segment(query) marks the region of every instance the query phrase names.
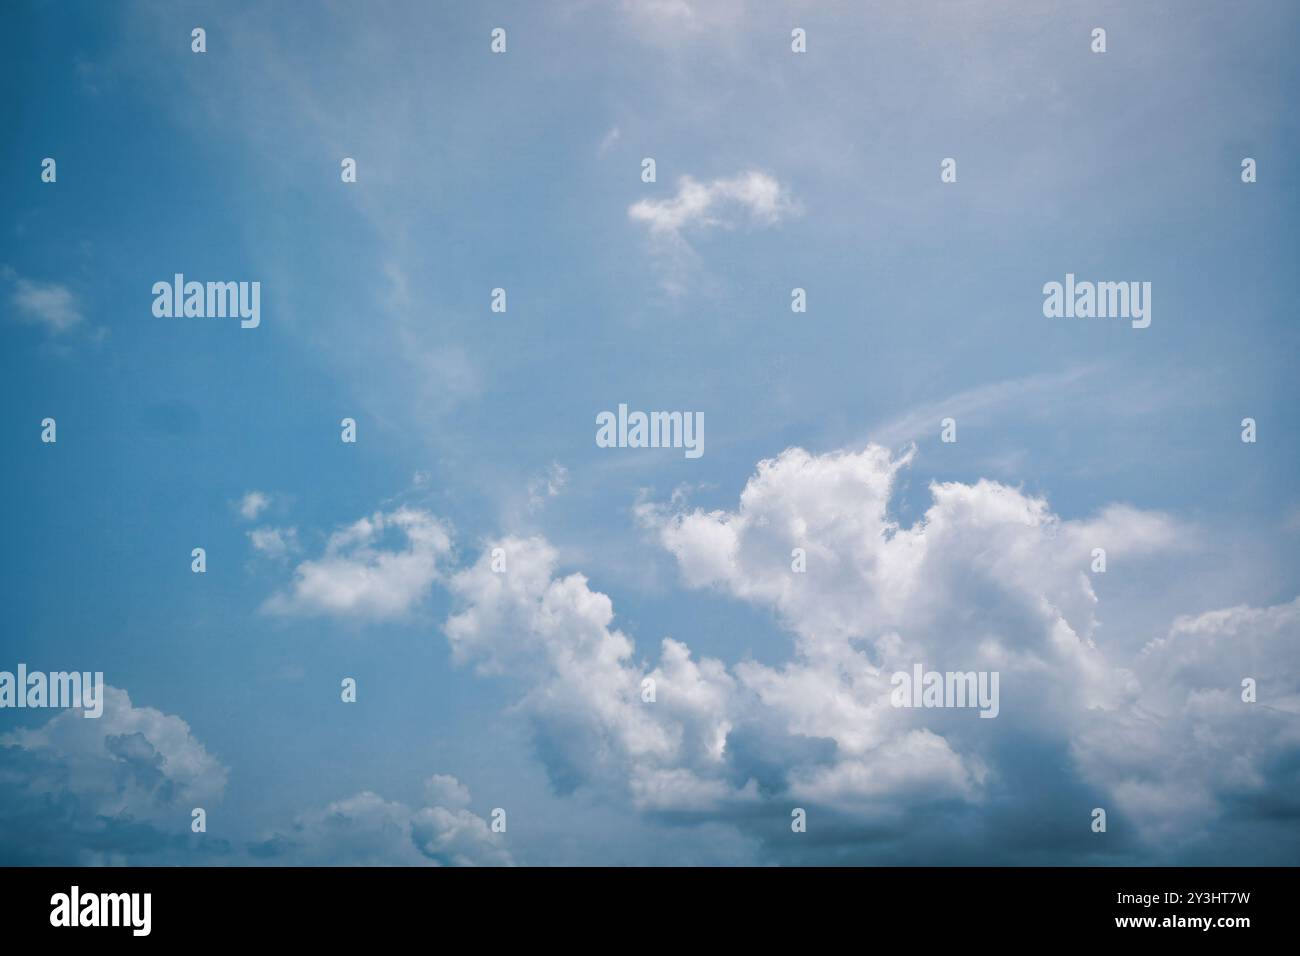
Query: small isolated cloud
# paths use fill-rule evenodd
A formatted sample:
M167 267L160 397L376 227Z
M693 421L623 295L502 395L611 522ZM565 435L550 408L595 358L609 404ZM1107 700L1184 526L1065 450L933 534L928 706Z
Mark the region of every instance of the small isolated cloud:
M645 226L662 275L661 284L669 294L678 295L686 290L688 278L697 265L697 255L687 237L701 234L714 229L731 229L743 224L772 226L800 210L790 197L788 189L770 174L755 170L748 170L731 177L701 183L688 175L679 178L677 195L663 199L643 199L628 207L628 218Z
M404 507L389 513L378 512L332 534L321 557L298 564L290 587L265 601L264 612L280 615L333 615L380 620L402 616L420 602L440 575L438 563L451 553L451 540L446 528L435 517L421 510Z
M566 485L569 477L568 470L562 465L557 462L552 462L545 475L535 477L528 483L528 492L529 510L534 511L541 507L549 499L558 496Z
M43 326L51 332L57 334L66 332L83 322L83 316L75 296L67 287L56 283L40 283L20 277L11 268L5 268L1 274L12 282L11 304L20 320Z
M731 227L744 218L761 225L773 225L794 211L795 207L786 190L772 175L756 170L749 170L732 177L701 183L688 175L679 178L677 195L666 199L644 199L632 204L628 210L629 219L646 225L652 235L677 239L687 230L702 230L714 227Z
M485 820L468 810L469 792L455 777L437 775L425 786L432 804L416 810L368 791L299 815L287 829L275 832L248 848L254 858L275 865L428 866L509 866L514 864L501 835L493 833Z
M242 518L251 521L256 520L259 516L271 503L270 497L266 494L255 489L246 493L239 504L239 512Z
M282 559L300 551L296 528L282 528L267 526L251 530L247 534L254 549L265 556L274 559Z

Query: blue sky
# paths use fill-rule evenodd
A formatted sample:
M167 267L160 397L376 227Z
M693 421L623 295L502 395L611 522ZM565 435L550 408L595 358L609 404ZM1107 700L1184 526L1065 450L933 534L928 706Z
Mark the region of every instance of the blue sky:
M99 670L130 699L64 737L48 711L0 711L1 812L39 838L0 841L0 857L19 862L763 863L772 862L1294 862L1299 702L1296 405L1295 11L1288 3L1083 5L1049 13L1016 4L598 2L315 5L19 3L0 42L8 130L0 148L6 212L0 257L7 602L0 669ZM915 652L955 670L1000 661L1004 713L992 722L879 713L879 676ZM261 281L261 324L153 316L151 286L178 272L201 281ZM1044 318L1042 286L1073 272L1082 280L1151 282L1153 322ZM702 411L706 452L596 447L595 415L618 407ZM653 706L626 691L653 672L663 693ZM665 636L685 645L704 676L672 663ZM138 733L147 775L113 741ZM813 555L806 579L790 577L791 546ZM482 562L502 545L512 565L499 580ZM1260 702L1238 701L1240 678L1259 677ZM1088 572L1093 546L1108 548L1107 573ZM789 832L794 806L810 810L807 834ZM1108 834L1087 829L1096 806L1112 815ZM203 805L208 833L189 833L190 808ZM358 680L357 704L338 700L343 676ZM190 573L191 548L207 549L207 573ZM942 158L957 158L958 182L940 183ZM44 417L58 420L57 444L39 442ZM357 419L358 442L340 442L341 418ZM492 28L507 29L507 53L489 52ZM1257 160L1258 183L1240 181L1241 158ZM792 28L807 30L808 53L790 52ZM358 182L340 182L342 158L357 159ZM793 287L807 289L808 312L790 312ZM942 418L957 419L958 441L940 442ZM498 806L509 814L503 835L485 825ZM1089 50L1093 27L1107 29L1107 52ZM488 308L494 287L508 290L504 315ZM1242 418L1257 420L1258 442L1241 442ZM57 159L57 182L41 182L42 158Z

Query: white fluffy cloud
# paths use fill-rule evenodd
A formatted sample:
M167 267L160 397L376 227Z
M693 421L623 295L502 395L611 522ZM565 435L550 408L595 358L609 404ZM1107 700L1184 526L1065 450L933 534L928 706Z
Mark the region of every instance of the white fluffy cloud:
M296 527L284 528L267 526L253 529L247 532L252 547L261 554L274 559L282 559L300 551Z
M15 746L32 753L45 753L57 757L59 777L30 781L34 789L65 788L76 793L84 809L98 816L128 816L157 823L175 822L175 809L184 805L187 829L189 808L219 798L226 784L227 771L192 735L186 721L151 708L133 706L126 691L106 685L104 711L99 719L86 719L80 710L64 710L39 727L16 730L0 738L0 745Z
M663 642L660 667L651 670L632 660L633 641L611 626L614 611L608 596L591 590L583 575L556 576L557 552L541 538L507 538L492 544L506 551L506 573L492 571L490 549L477 564L450 579L450 588L467 606L448 620L445 629L457 660L476 662L482 672L510 676L527 686L520 707L538 727L552 778L562 790L597 779L613 787L627 787L638 806L706 806L725 796L729 788L719 778L723 772L722 747L728 729L732 679L719 661L693 661L684 645L669 639ZM643 680L655 680L657 703L643 703Z
M443 806L454 809L462 809L468 806L470 802L470 791L452 775L433 775L426 781L424 788L426 800L430 805Z
M470 792L452 776L433 777L426 788L431 799L450 798L451 805L432 805L415 810L367 791L299 815L288 829L272 834L250 848L254 857L277 865L428 866L508 866L514 863L501 835L492 832L486 821L465 808Z
M202 807L211 812L224 796L229 772L193 735L185 720L148 707L134 707L125 691L106 686L102 717L87 720L80 709L59 712L44 724L0 735L0 815L9 824L0 834L0 859L10 864L105 865L191 861L196 851L229 860L232 846L216 832L197 836L191 833L192 808ZM300 814L290 826L248 847L253 862L318 865L513 865L503 834L493 834L487 821L469 810L471 792L452 775L435 775L424 783L426 805L415 810L367 791Z
M2 274L13 281L11 302L19 317L26 321L43 326L55 333L66 332L82 322L83 317L75 296L69 289L56 283L40 283L17 276L12 269L5 269Z
M748 170L728 178L718 178L704 184L687 175L679 178L677 194L667 199L642 199L628 207L628 215L633 221L644 223L654 236L680 237L685 231L736 225L739 216L757 224L769 225L778 222L795 208L786 189L772 175L756 170Z
M443 627L456 661L514 683L540 757L561 794L583 787L649 815L733 825L760 839L795 805L910 847L927 840L932 853L988 854L1029 824L1041 845L1095 853L1098 845L1075 845L1094 805L1109 808L1118 852L1175 844L1215 820L1242 821L1295 813L1297 800L1277 793L1278 781L1298 782L1300 671L1294 652L1300 602L1263 609L1240 607L1175 620L1167 635L1145 645L1111 639L1090 570L1095 547L1128 573L1148 560L1173 561L1199 545L1196 531L1162 513L1113 504L1084 519L1062 519L1041 498L993 481L932 483L929 508L908 526L890 508L900 476L915 456L871 446L817 456L795 447L757 465L733 510L690 510L681 503L638 505L638 520L674 558L683 583L766 609L792 637L792 653L782 664L697 658L682 641L664 637L653 661L638 657L632 637L616 626L613 602L579 573L562 573L557 550L543 538L508 536L489 543L476 563L450 575L441 570L452 551L449 533L433 515L408 509L366 518L332 535L321 558L300 563L290 588L271 600L279 612L399 615L440 583L458 603ZM436 776L426 784L428 806L415 811L367 793L308 815L261 847L272 856L318 843L361 861L423 858L458 863L500 859L456 779ZM891 705L891 675L919 664L927 670L999 673L1000 709L990 721L966 709L906 709ZM1241 701L1240 681L1258 679L1260 702ZM917 819L926 820L926 837L911 834Z
M270 497L261 491L251 490L244 495L239 504L238 509L242 518L251 521L256 520L260 515L271 503Z
M713 589L772 610L794 637L794 655L781 666L693 659L685 644L666 638L656 667L636 659L632 639L613 626L613 604L580 574L559 575L555 550L542 539L502 539L508 570L494 574L488 555L448 582L463 608L444 628L457 658L520 682L520 710L533 724L540 754L561 791L583 785L624 792L638 809L739 820L768 798L887 826L928 805L935 830L958 826L964 807L1018 820L1034 815L1045 838L1068 841L1087 829L1087 811L1100 800L1148 844L1244 806L1279 811L1271 780L1295 775L1298 669L1292 661L1297 605L1219 612L1181 620L1136 659L1106 642L1090 571L1092 548L1105 547L1111 562L1173 557L1196 541L1190 529L1159 513L1112 505L1087 520L1062 520L1042 500L996 482L935 483L929 510L911 526L901 526L889 512L898 473L913 457L873 447L817 456L796 448L760 463L733 511L687 511L642 504L638 517L675 557L687 586ZM912 710L890 706L890 675L919 663L932 670L1000 672L1001 714L987 721L968 710ZM1238 684L1253 668L1261 677L1261 703L1242 703ZM794 548L806 551L806 573L791 570ZM656 702L641 699L645 680L655 681Z
M427 595L432 584L440 578L439 563L451 553L451 538L443 524L427 512L410 508L401 508L389 513L378 512L330 535L322 557L303 561L296 567L290 587L266 600L263 608L269 613L283 615L331 615L378 620L399 617L412 609Z
M681 295L688 286L699 260L689 238L717 229L732 229L743 223L760 226L771 226L800 210L788 189L769 173L751 169L726 178L719 178L703 183L688 175L678 178L676 194L670 197L641 199L628 207L629 219L646 227L663 288L671 295Z
M0 811L18 842L11 846L0 836L0 855L10 862L30 857L32 862L102 864L128 861L140 854L159 854L189 839L192 807L211 808L224 794L228 770L196 740L185 721L152 708L134 706L125 691L106 685L103 716L87 720L79 709L60 712L44 724L0 736Z
M1091 729L1074 740L1074 754L1089 773L1104 781L1120 809L1139 823L1151 841L1193 835L1218 816L1232 812L1249 819L1295 819L1300 809L1300 604L1300 599L1268 608L1237 607L1177 618L1167 635L1146 645L1135 666L1141 688L1140 704ZM1243 679L1256 681L1256 703L1243 702Z

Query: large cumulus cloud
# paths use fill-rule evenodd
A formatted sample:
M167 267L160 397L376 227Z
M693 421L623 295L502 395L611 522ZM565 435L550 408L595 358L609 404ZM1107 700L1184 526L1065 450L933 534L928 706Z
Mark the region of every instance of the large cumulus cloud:
M0 833L0 861L9 864L70 864L91 865L180 859L194 852L220 854L227 850L220 840L206 840L190 832L192 808L210 809L223 796L228 770L195 738L184 720L149 707L136 707L125 691L105 685L103 716L86 720L80 710L62 711L40 726L0 735L0 817L7 823Z
M996 482L934 483L926 514L908 527L891 517L891 495L911 456L873 447L818 456L796 448L759 464L732 512L641 504L638 518L676 559L684 583L769 608L792 634L792 657L781 666L694 659L685 643L665 638L655 665L637 658L632 639L614 626L613 604L580 574L560 574L555 549L539 538L494 541L508 556L506 571L494 571L488 555L448 581L462 606L445 630L458 658L520 683L519 707L559 790L590 786L653 814L732 822L796 857L817 846L834 859L1138 860L1170 855L1170 835L1201 839L1214 822L1292 811L1280 792L1297 764L1295 639L1295 607L1240 609L1183 619L1137 656L1108 641L1090 568L1094 548L1105 548L1110 561L1173 560L1196 543L1193 530L1164 515L1116 504L1085 520L1063 520L1040 498ZM939 671L998 671L1002 712L986 721L969 710L915 710L891 707L889 676L917 664ZM807 806L826 840L793 844L785 836L788 809ZM1268 699L1252 705L1240 697L1244 646ZM1114 823L1105 838L1090 832L1090 810L1105 805ZM794 548L806 554L806 572L792 569ZM654 702L642 699L647 679L656 687Z

